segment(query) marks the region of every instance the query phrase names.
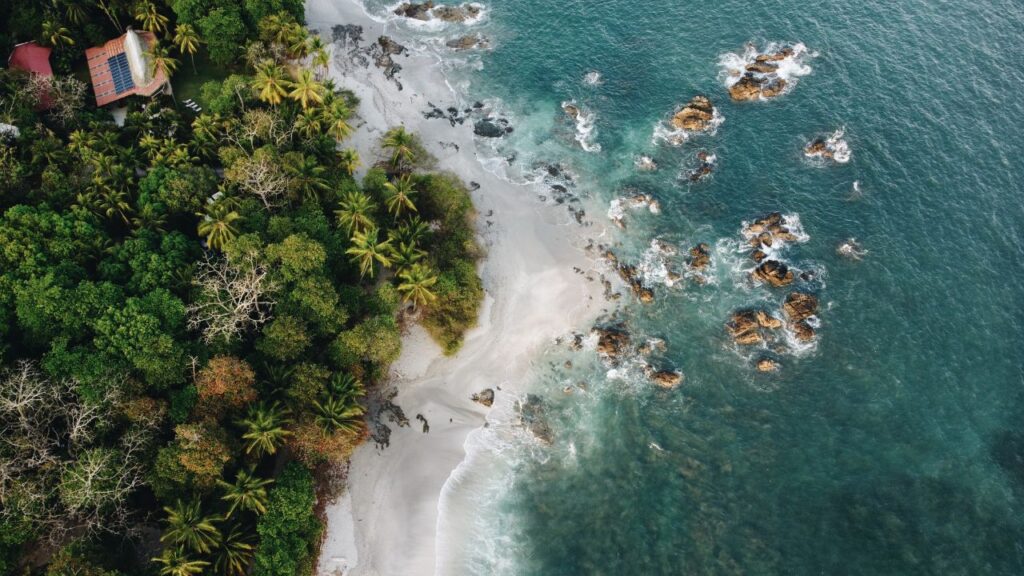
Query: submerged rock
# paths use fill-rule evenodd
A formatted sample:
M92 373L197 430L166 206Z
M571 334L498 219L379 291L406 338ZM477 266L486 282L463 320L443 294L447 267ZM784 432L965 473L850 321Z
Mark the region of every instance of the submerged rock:
M775 260L766 260L759 265L752 273L752 277L774 287L781 287L789 284L793 282L795 277L794 273L784 264Z
M691 182L697 182L711 175L714 169L716 156L706 151L702 150L697 152L696 157L698 164L695 168L690 171L688 177Z
M642 155L636 160L635 165L638 170L643 171L653 171L657 169L657 164L650 156Z
M815 335L814 329L804 320L798 322L792 323L789 326L798 340L805 342L812 340Z
M763 358L757 361L756 367L759 372L772 372L776 371L780 368L780 364L776 361L770 358Z
M445 43L447 47L457 50L484 49L489 47L489 40L485 37L478 35L467 35L450 40Z
M553 441L553 433L547 421L545 410L542 399L538 396L533 394L528 394L523 402L517 402L517 406L520 416L520 423L531 431L536 438L542 443L550 445Z
M563 111L573 120L577 120L581 114L581 110L578 106L571 102L563 102L561 106Z
M714 109L709 99L701 94L693 98L682 108L674 114L671 120L671 124L678 129L694 132L699 132L704 131L710 128L714 113Z
M836 250L837 254L843 257L855 260L861 260L867 252L855 238L849 238L839 245Z
M487 388L478 393L476 393L471 396L471 400L489 408L493 405L495 394L492 388Z
M643 356L648 356L655 352L664 353L667 348L666 342L662 339L658 338L650 338L637 348L637 353Z
M790 322L800 322L816 314L818 307L818 301L816 297L810 294L799 292L792 292L787 297L783 305L783 310Z

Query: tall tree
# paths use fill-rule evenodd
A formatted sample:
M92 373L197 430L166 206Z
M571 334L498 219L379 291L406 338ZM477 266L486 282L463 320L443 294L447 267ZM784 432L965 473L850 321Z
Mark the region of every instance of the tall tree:
M359 267L361 277L374 277L375 269L377 263L387 267L391 265L391 261L389 257L390 247L390 240L379 241L379 228L373 227L363 231L358 231L353 234L352 245L346 252Z
M200 553L207 554L219 546L221 539L221 533L216 526L217 517L205 515L201 509L201 505L198 499L194 499L187 503L183 503L179 498L174 507L163 507L167 514L165 531L161 538L161 542L168 542L182 549L186 549Z
M283 68L272 61L268 60L260 64L253 79L253 87L261 101L265 102L273 106L277 106L287 94L287 88L290 83L285 77Z
M151 559L155 562L162 565L159 572L160 576L196 576L202 574L207 566L209 566L209 562L194 559L186 554L183 550L175 547L167 547L161 556Z
M392 129L387 132L382 142L382 146L386 149L391 150L391 163L394 168L399 168L411 164L416 160L415 137L401 126Z
M224 493L221 499L231 504L225 516L230 517L238 509L260 514L266 512L267 492L266 487L273 483L272 479L258 478L252 469L248 470L238 470L234 483L229 483L222 480L217 480Z
M413 304L414 310L419 306L433 302L437 297L431 289L437 283L437 277L429 267L422 263L416 263L399 274L400 282L397 289L403 296L404 300Z
M330 189L325 176L326 168L320 165L316 158L299 152L292 152L285 155L284 160L285 171L291 176L291 187L306 201L319 202L319 193Z
M409 174L403 174L397 180L383 184L387 195L385 201L389 210L396 218L400 218L404 212L417 212L413 199L417 195Z
M137 5L135 13L135 19L141 24L143 29L156 34L162 34L167 30L167 26L169 19L158 11L157 6L151 2L145 2Z
M178 60L172 57L168 49L157 41L150 48L147 54L149 61L150 69L149 73L155 76L162 71L167 79L169 80L178 67Z
M288 96L293 100L301 104L304 109L314 105L318 105L324 103L324 87L313 77L311 72L306 69L302 69L298 73L292 83L292 89Z
M42 43L59 49L65 46L73 46L75 43L71 37L68 29L57 22L47 20L42 23Z
M235 223L242 220L242 216L230 208L230 203L222 199L206 205L204 212L199 214L201 219L198 226L198 232L200 236L204 237L207 244L212 249L221 250L225 244L236 237L238 233Z
M255 551L255 547L252 543L252 539L248 532L236 525L231 527L225 536L221 546L214 555L214 566L222 574L226 576L244 576L247 572Z
M194 73L196 72L194 57L197 52L201 42L199 35L195 28L191 24L179 23L176 27L173 41L180 53L185 54L189 54L191 61Z
M283 409L276 402L269 405L262 404L251 407L246 418L240 421L245 431L241 437L247 441L245 450L247 454L254 453L258 456L275 454L278 448L291 433L283 427L289 422Z
M375 224L373 218L375 207L373 200L364 192L360 190L353 190L346 193L339 204L339 209L334 212L340 226L350 235L372 228Z
M347 148L342 150L338 151L337 156L340 165L346 172L349 176L353 175L357 168L362 164L358 152L352 148Z

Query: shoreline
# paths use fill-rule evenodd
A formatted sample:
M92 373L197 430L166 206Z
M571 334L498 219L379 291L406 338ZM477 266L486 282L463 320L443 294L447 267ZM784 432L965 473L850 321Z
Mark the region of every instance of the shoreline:
M359 119L345 145L356 149L365 163L358 176L378 153L377 142L386 130L398 124L419 135L425 147L437 160L436 168L481 186L471 194L478 215L477 235L486 255L477 268L486 293L477 327L468 332L461 351L447 358L421 327L414 325L404 337L401 358L391 367L388 384L399 391L394 400L412 421L409 427L391 426L390 446L380 449L371 442L361 445L352 456L345 491L326 507L327 524L317 570L320 575L416 575L440 573L439 528L452 522L440 504L461 488L450 485L454 473L467 458L467 438L486 424L490 410L508 411L527 381L535 357L542 347L597 316L605 304L598 282L586 282L574 269L601 271L601 263L584 252L582 229L563 208L540 204L530 186L511 183L489 172L477 158L472 123L454 124L422 116L430 102L444 108L455 99L435 58L416 52L399 55L401 89L371 63L367 68L352 62L339 45L333 44L329 78L360 96ZM307 0L306 23L330 40L332 26L341 24L362 26L363 46L373 43L381 34L400 35L401 31L370 18L357 0ZM495 389L494 407L487 408L470 400L471 395L487 388ZM415 416L422 415L430 425L427 433Z

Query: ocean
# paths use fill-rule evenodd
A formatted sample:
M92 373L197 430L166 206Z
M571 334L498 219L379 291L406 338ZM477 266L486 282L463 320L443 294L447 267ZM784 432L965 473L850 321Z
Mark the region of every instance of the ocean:
M460 511L465 530L447 538L441 574L501 575L810 574L1024 574L1024 159L1024 66L1024 4L1011 0L742 2L493 0L473 26L395 23L425 49L440 53L465 106L478 100L509 119L515 131L499 140L480 138L478 154L507 177L534 181L538 201L587 208L579 233L634 265L655 301L642 305L624 289L601 324L622 324L636 344L658 337L666 346L645 359L630 346L616 366L599 358L587 325L582 351L552 342L525 388L540 401L551 444L540 441L511 414L492 416L493 425L471 436ZM766 343L737 346L724 327L737 310L760 309L783 319L782 304L794 289L817 297L813 340L801 342L791 329L762 330ZM782 214L793 239L767 252L795 272L793 283L780 289L750 280L754 263L744 226L774 211ZM727 89L731 70L788 46L795 51L779 72L788 82L781 95L762 101L732 102ZM718 114L708 133L685 134L668 126L673 113L699 93L710 99ZM468 32L488 36L491 51L453 55L439 45ZM644 376L643 363L684 373L680 386L665 391ZM697 275L687 267L688 250L707 243L711 263ZM832 136L835 159L807 158L805 145ZM715 157L710 176L690 181L700 150ZM658 213L614 201L639 195L658 201ZM622 212L624 229L597 234L611 219ZM367 10L384 18L388 6L369 0ZM778 364L772 373L756 369L763 358ZM652 172L637 168L644 155L658 166ZM579 110L575 120L562 108L565 102Z

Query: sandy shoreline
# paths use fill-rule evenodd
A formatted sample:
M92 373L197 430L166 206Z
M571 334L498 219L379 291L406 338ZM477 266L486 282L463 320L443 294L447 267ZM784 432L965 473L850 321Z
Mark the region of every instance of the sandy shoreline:
M598 282L587 282L572 268L599 269L600 264L587 258L580 229L564 209L542 205L529 187L512 184L489 173L476 159L472 124L450 126L448 122L423 118L429 101L444 108L455 101L434 58L417 54L395 57L403 68L399 76L403 91L377 68L355 65L336 44L330 75L340 87L353 90L361 99L357 129L347 144L356 148L367 165L377 155L377 142L386 129L400 124L420 135L427 149L438 159L438 169L453 171L465 181L481 184L472 195L479 215L478 236L488 255L479 267L487 294L478 327L468 334L462 351L447 359L421 329L413 328L404 340L401 358L392 368L392 383L400 391L394 400L411 420L411 427L392 427L390 446L380 451L372 442L360 447L352 458L347 491L327 508L328 524L318 568L320 574L412 576L447 572L439 568L438 551L439 499L454 470L464 460L466 437L484 424L489 410L469 400L472 394L486 388L498 390L493 411L513 402L539 350L598 314L604 302ZM341 23L363 26L363 46L388 33L402 42L401 32L369 18L356 0L307 0L307 24L330 41L332 27ZM424 433L416 415L421 414L429 424L429 433Z

